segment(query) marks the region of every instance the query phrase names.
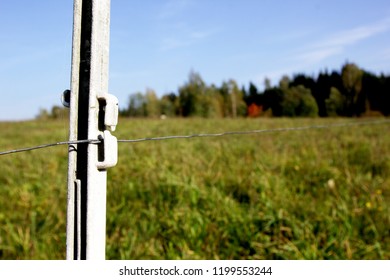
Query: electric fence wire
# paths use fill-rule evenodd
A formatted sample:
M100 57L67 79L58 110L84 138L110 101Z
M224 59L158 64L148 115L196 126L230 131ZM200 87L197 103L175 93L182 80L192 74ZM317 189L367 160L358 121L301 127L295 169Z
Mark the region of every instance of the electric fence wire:
M96 140L90 139L92 140L82 140L70 141L66 141L48 144L44 144L36 146L25 148L11 150L0 152L0 156L10 154L22 152L25 152L34 150L47 148L55 146L64 145L73 145L86 143L93 144L97 144L101 142L100 140Z
M179 135L156 137L150 137L135 139L131 139L117 140L118 143L134 143L150 141L160 141L174 139L187 139L191 138L214 137L219 137L231 135L243 135L254 134L273 133L280 132L297 131L317 129L325 129L335 127L345 127L367 125L371 125L386 124L390 123L390 119L382 119L382 120L358 122L338 123L333 124L315 125L296 127L292 127L276 128L256 130L240 131L232 131L217 133L203 133L187 135ZM0 152L0 156L5 155L22 152L24 152L56 146L63 145L90 144L98 144L103 141L99 139L89 139L87 140L65 141L56 143L46 144L25 148L11 150Z
M324 129L334 127L341 127L362 125L381 124L390 123L390 120L382 120L380 121L376 121L356 122L322 125L316 125L297 127L276 128L256 130L244 131L234 131L218 133L204 133L188 135L165 136L161 137L143 138L138 139L122 140L118 140L118 143L122 142L123 143L132 143L148 141L157 141L173 139L185 139L189 138L212 137L218 137L230 135L260 134L265 133L280 132L295 131L315 129Z

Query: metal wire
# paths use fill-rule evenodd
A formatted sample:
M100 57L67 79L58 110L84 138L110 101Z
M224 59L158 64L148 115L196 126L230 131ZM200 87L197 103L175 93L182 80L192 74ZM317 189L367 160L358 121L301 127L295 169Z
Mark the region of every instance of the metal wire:
M189 138L212 137L218 137L230 135L235 135L256 134L277 132L298 131L302 130L319 129L323 129L335 127L344 127L351 126L364 125L381 124L390 123L390 120L382 120L378 121L354 122L323 125L316 125L297 127L277 128L246 131L235 131L216 133L204 133L188 135L165 136L161 137L156 137L135 139L123 140L118 140L118 142L127 143L132 143L148 141L159 141L173 139L185 139Z
M16 153L29 151L46 148L55 146L64 145L70 145L86 143L93 144L99 143L102 141L98 140L94 140L90 139L92 140L85 140L67 141L54 143L48 144L44 144L37 146L25 148L18 149L0 152L0 156L5 155Z
M231 135L240 135L255 134L270 133L281 132L296 131L316 129L325 129L335 127L344 127L366 125L370 125L385 124L390 123L390 119L381 119L383 120L369 121L365 121L342 123L331 124L321 125L316 125L296 127L275 128L269 129L254 130L244 131L233 131L217 133L203 133L188 135L179 135L156 137L151 137L135 139L131 139L117 140L118 143L135 143L149 141L158 141L174 139L187 139L191 138L214 137L219 137ZM86 140L67 141L41 145L32 147L17 149L6 151L0 152L0 156L5 155L16 153L29 151L57 146L62 145L72 145L85 143L90 144L96 144L101 143L102 140L96 139L90 139Z

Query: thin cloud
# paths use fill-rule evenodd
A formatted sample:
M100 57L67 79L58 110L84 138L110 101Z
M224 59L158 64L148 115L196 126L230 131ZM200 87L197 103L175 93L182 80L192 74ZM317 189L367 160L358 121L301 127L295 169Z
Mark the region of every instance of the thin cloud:
M207 38L208 37L214 33L213 31L195 31L197 32L192 32L190 35L191 38L195 40Z
M168 51L184 47L188 46L192 44L192 41L187 38L187 39L168 38L164 38L162 41L160 49L162 51Z
M177 15L182 13L187 10L193 5L193 1L191 0L168 0L163 6L158 16L159 19L166 19L171 18Z
M320 43L320 45L325 46L333 46L344 47L355 44L362 40L367 39L381 33L388 31L390 28L390 18L371 24L364 26L357 27L352 29L340 32L328 38Z
M356 27L351 29L338 32L319 41L307 46L299 51L294 57L294 60L299 60L301 65L310 65L318 63L326 59L336 55L342 54L348 46L354 45L362 41L370 38L381 33L386 32L390 30L390 18L383 19L384 20L363 26Z
M157 18L160 21L162 32L160 32L161 37L160 42L160 51L168 51L191 46L200 42L208 38L216 33L218 29L211 28L204 30L196 30L194 26L189 25L186 18L181 18L196 6L196 2L193 0L168 0L163 5Z
M335 46L336 47L331 47L306 51L296 56L296 58L304 64L312 64L320 62L332 56L342 53L343 49L341 47Z
M307 71L309 69L317 69L319 64L322 68L327 60L337 56L343 55L350 46L356 45L377 35L390 31L390 17L386 19L369 24L355 27L347 30L343 30L323 37L317 40L309 41L313 33L301 31L304 34L308 35L301 37L301 41L309 43L290 51L288 50L280 52L274 57L269 57L272 61L271 65L265 61L262 66L266 71L257 72L248 80L257 81L261 86L264 78L269 78L273 84L277 83L283 75L290 75L296 73ZM390 58L390 48L381 52L383 62ZM255 57L255 54L244 54L246 55L238 58L247 60L251 57Z
M198 43L212 36L216 33L217 33L217 29L210 29L212 30L204 31L199 31L187 32L188 35L184 35L181 37L167 37L163 39L161 45L160 50L163 51L167 51L171 50L190 46Z

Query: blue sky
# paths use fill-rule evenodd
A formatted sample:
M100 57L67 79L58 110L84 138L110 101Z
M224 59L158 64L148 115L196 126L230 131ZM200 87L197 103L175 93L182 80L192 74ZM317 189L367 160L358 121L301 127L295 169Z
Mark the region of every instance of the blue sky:
M219 85L225 80L234 79L241 85L247 86L251 80L261 89L266 76L276 85L283 74L292 75L298 73L315 75L321 70L339 70L346 61L354 62L367 71L390 74L390 3L386 0L355 1L331 0L301 0L291 1L283 0L111 0L110 78L109 83L110 93L117 96L122 107L126 105L129 94L151 88L159 95L169 92L175 92L186 81L190 70L198 71L207 83ZM1 99L0 120L19 120L33 118L41 108L50 108L54 105L60 105L60 93L70 87L73 0L0 0L0 89Z

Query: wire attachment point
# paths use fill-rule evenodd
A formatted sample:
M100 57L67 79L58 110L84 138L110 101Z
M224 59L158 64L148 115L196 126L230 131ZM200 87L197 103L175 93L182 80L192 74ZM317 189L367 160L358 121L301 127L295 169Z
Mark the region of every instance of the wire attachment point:
M99 160L97 163L97 168L100 170L104 170L108 168L112 167L116 165L118 160L118 142L116 137L112 135L111 134L108 130L103 131L103 136L99 134L98 138L101 142L98 149L99 157L98 155Z

